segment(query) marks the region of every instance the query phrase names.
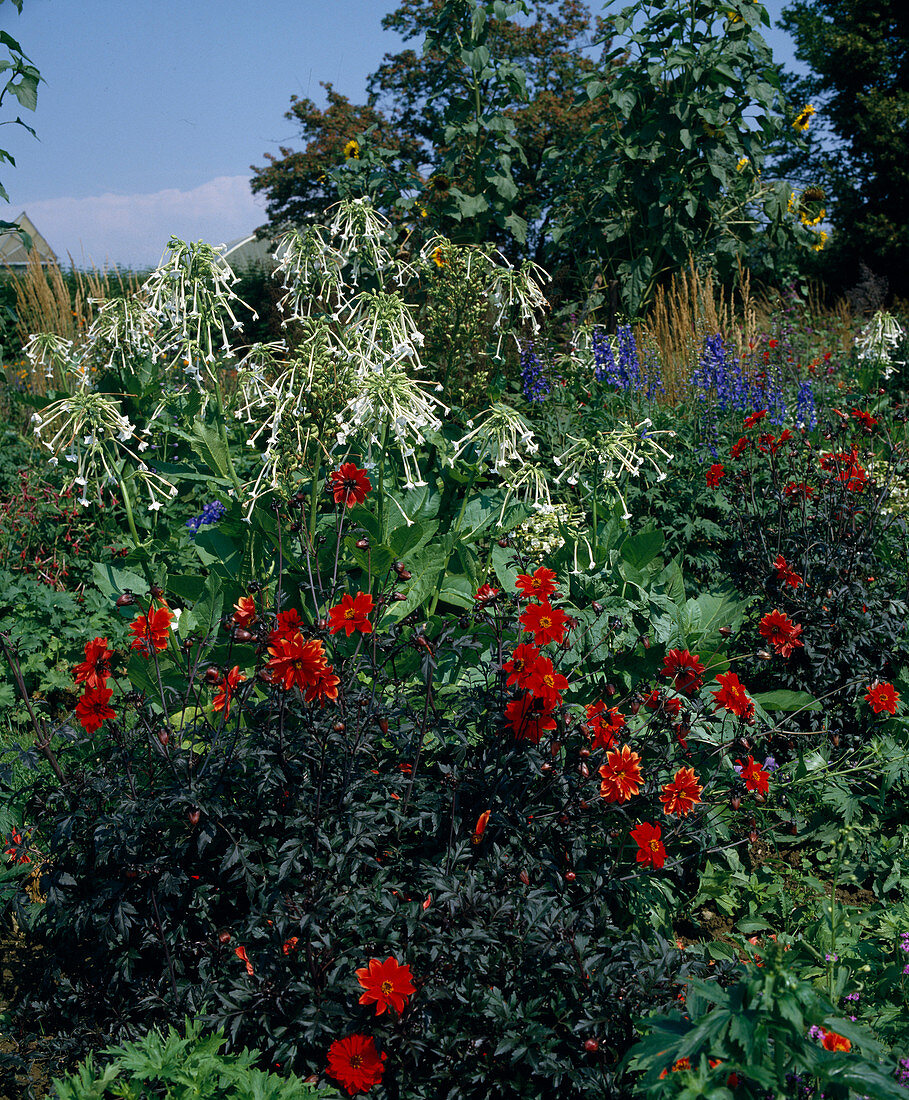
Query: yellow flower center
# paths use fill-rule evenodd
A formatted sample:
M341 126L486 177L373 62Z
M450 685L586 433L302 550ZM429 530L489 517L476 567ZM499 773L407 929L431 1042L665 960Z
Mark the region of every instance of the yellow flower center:
M388 979L382 982L380 989L382 993L387 996L391 995L393 991L393 985Z

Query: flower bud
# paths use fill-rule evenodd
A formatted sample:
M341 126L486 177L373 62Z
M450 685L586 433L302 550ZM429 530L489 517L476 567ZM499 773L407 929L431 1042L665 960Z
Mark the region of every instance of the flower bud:
M231 933L225 929L221 929L218 933L218 940L221 945L225 945L230 942L231 938Z
M599 1043L597 1039L587 1039L584 1043L584 1051L591 1054L596 1053L599 1049Z
M255 636L247 630L242 628L236 628L233 632L233 636L234 640L240 643L247 643L255 640Z
M206 671L204 677L206 683L213 685L219 683L222 677L221 670L215 666L211 666Z
M134 605L136 601L136 597L130 590L126 590L116 601L117 608Z
M355 544L357 549L366 550L370 548L370 541L368 537L363 537L358 539Z
M197 808L192 810L188 811L187 816L190 824L194 826L198 824L200 819L200 812Z
M519 877L521 882L526 886L530 886L530 878L528 872L525 870L521 870Z
M564 878L569 883L574 883L576 879L576 872L570 871L565 873Z

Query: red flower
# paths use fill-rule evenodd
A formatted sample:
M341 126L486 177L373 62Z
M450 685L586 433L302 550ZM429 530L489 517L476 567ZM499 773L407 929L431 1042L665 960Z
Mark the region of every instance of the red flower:
M493 601L500 591L499 589L491 587L487 582L480 587L474 597L474 601L483 606Z
M31 863L29 856L21 851L24 844L22 836L19 831L14 830L9 837L8 846L4 848L4 854L7 858L7 861L14 864L23 865Z
M866 411L855 408L851 410L851 416L857 419L868 432L872 431L874 426L878 424L878 420Z
M816 488L803 482L789 482L783 489L785 496L791 501L798 497L801 497L806 500L813 496Z
M857 449L854 445L849 452L843 452L839 453L827 452L822 453L819 459L819 465L822 470L835 473L837 481L843 483L850 492L860 492L864 490L868 477L867 472L858 461L858 454Z
M741 769L741 776L745 783L746 789L766 796L769 792L769 773L761 768L754 760L753 756L749 754L746 765L739 760L735 762Z
M303 622L297 609L293 608L276 614L276 625L269 635L269 643L274 644L282 638L290 638L301 630Z
M749 445L749 440L745 437L740 437L740 439L731 447L730 452L731 457L737 460L740 458Z
M96 689L105 687L111 672L110 662L113 655L112 651L108 649L108 638L96 638L84 645L85 661L76 665L73 670L74 679L76 683L84 683L88 688Z
M630 836L635 840L639 847L636 857L637 862L646 865L650 865L658 869L663 867L666 859L666 850L661 838L661 827L644 822L636 828L638 829L631 830Z
M661 710L671 717L677 717L681 711L681 701L677 698L666 698L659 689L654 689L643 699L643 705L649 709L656 711Z
M285 956L289 956L291 953L295 953L298 949L299 941L299 937L293 936L288 939L282 946L282 951Z
M291 690L295 686L301 689L309 688L316 683L322 673L329 671L327 661L321 641L315 639L305 640L301 633L297 632L289 637L280 638L267 650L271 656L267 664L272 680L287 690Z
M595 736L591 745L594 751L600 748L609 749L614 745L614 738L626 724L626 717L614 707L607 709L605 702L599 701L586 707L586 724Z
M491 811L487 810L480 814L476 824L472 839L472 843L479 844L483 836L488 823Z
M802 626L793 622L786 614L777 609L764 615L760 621L759 632L780 655L788 658L795 648L804 646L798 637L802 630Z
M725 476L725 471L722 464L717 463L710 466L706 473L706 482L708 486L712 488L717 487L721 478Z
M516 586L520 591L524 599L536 599L547 603L550 597L557 592L555 583L556 573L548 568L541 566L531 575L519 574L516 580Z
M767 410L764 409L751 414L744 419L744 429L749 429L758 423L767 416Z
M640 756L626 745L608 753L606 763L598 769L602 780L599 794L608 802L623 803L639 793L640 785L642 778L640 768Z
M217 712L224 710L225 719L229 718L232 700L239 683L246 680L246 676L241 673L238 666L234 666L220 682L218 692L213 701L213 710Z
M553 608L547 601L540 604L530 604L524 611L519 620L524 630L534 634L534 643L538 646L542 646L552 641L561 643L564 638L568 617L561 609Z
M518 740L528 740L537 745L545 732L556 728L556 722L551 711L545 707L542 700L536 699L528 692L506 705L505 714Z
M823 1048L832 1052L840 1051L844 1052L848 1052L852 1050L851 1040L832 1031L827 1031L824 1029L820 1029L823 1035L822 1042Z
M330 665L326 664L324 668L317 669L311 683L305 688L305 701L310 702L317 701L324 707L325 700L336 701L338 697L338 691L340 680L338 676L334 674L333 669Z
M357 1034L332 1042L327 1055L327 1072L346 1089L350 1096L358 1092L368 1092L372 1087L380 1082L384 1071L385 1053L379 1053L372 1037Z
M803 577L794 571L783 556L779 554L773 564L777 574L777 578L780 582L788 585L794 588L798 588L803 582Z
M773 349L777 348L779 343L777 339L769 339L769 348Z
M877 714L884 712L895 715L900 696L891 683L876 682L870 685L864 698L868 701L873 711Z
M244 946L240 946L235 949L234 954L244 962L247 974L252 977L254 973L253 967L248 958L246 950Z
M516 686L523 689L527 680L540 656L539 649L530 643L521 643L515 647L510 660L503 664L503 669L509 674L506 683L507 687Z
M686 650L670 649L664 659L664 667L661 674L672 679L675 689L686 694L692 694L700 689L703 685L702 675L705 669L698 656Z
M113 694L113 689L100 688L94 689L89 688L85 691L78 701L75 710L75 715L88 733L96 732L105 720L116 718L116 714L109 704Z
M548 657L540 656L528 673L523 686L533 695L542 700L545 707L551 710L562 703L562 691L569 687L569 682L565 676L555 671L552 661Z
M373 600L369 593L358 592L354 598L345 592L340 604L330 609L330 625L329 630L332 635L343 629L348 637L356 630L365 633L373 632L373 626L367 617L373 608Z
M138 651L147 657L151 657L151 649L161 651L167 648L170 629L170 624L173 619L173 614L167 606L163 606L157 609L150 610L147 616L142 614L138 615L129 628L135 636L131 644L131 649Z
M254 599L249 596L242 596L234 605L233 621L235 625L244 629L248 628L254 621L257 613Z
M750 724L754 718L754 704L747 695L744 686L734 672L717 675L717 682L721 685L719 691L712 692L716 701L715 710L726 709Z
M364 468L359 470L354 463L345 463L340 466L339 471L331 472L329 490L333 495L336 504L343 504L348 508L354 505L363 503L372 486Z
M698 778L692 768L680 768L676 773L672 782L667 784L663 785L660 800L664 805L664 813L675 816L686 816L693 807L701 801L700 797L703 787L697 782Z
M356 973L359 983L365 991L358 1000L360 1004L376 1003L376 1015L382 1015L390 1005L400 1015L403 1011L409 996L415 992L409 965L400 965L391 955L384 963L376 958L370 959L368 967L357 969Z

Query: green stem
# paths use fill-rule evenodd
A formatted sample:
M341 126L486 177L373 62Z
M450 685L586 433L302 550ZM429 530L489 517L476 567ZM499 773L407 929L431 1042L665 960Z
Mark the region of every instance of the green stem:
M241 484L237 475L233 462L226 430L226 416L220 384L216 382L214 386L218 412L218 430L221 441L224 448L227 461L228 471L239 500L241 489Z

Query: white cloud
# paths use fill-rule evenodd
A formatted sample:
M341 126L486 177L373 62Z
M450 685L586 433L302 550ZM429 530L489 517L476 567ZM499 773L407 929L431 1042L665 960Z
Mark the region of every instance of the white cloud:
M169 189L153 193L126 195L110 193L82 198L62 198L22 204L31 219L65 265L70 254L77 266L113 264L131 268L149 268L158 263L171 235L187 240L203 240L216 245L247 235L266 220L262 200L251 194L248 176L221 176L188 191Z

